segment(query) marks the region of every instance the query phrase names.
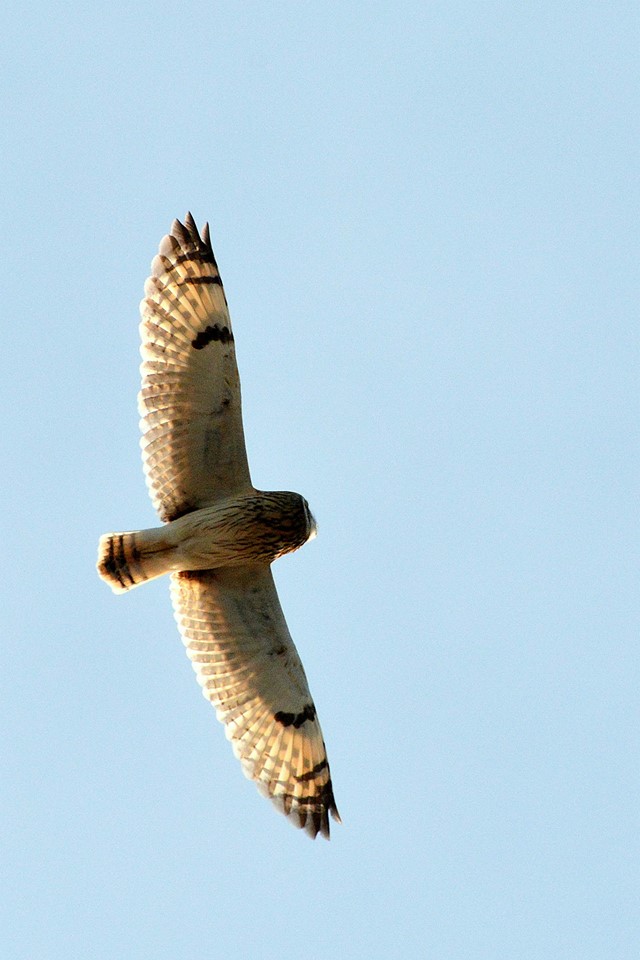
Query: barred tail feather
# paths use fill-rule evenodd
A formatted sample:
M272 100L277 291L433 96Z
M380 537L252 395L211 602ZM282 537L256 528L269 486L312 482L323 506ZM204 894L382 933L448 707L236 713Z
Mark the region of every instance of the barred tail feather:
M142 583L167 573L170 569L167 547L163 548L156 542L150 542L146 531L117 533L102 536L99 543L97 569L99 574L111 587L115 594L125 592Z

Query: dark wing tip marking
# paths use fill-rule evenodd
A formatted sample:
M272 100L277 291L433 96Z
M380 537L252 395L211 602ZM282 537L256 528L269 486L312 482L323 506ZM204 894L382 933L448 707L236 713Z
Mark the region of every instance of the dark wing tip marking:
M330 838L329 815L340 824L341 819L336 806L328 761L325 755L312 769L295 777L297 782L309 784L309 792L301 796L288 793L281 799L293 809L298 819L298 826L305 829L313 839L320 832L326 839ZM315 705L311 701L297 713L278 711L273 718L284 727L300 728L306 721L314 721L316 717ZM321 786L313 783L326 772L327 776L326 782Z
M342 823L335 801L331 778L316 792L300 797L295 797L288 793L285 798L293 805L298 819L298 826L303 829L314 839L319 832L325 839L330 839L330 825L329 816L338 823Z
M189 253L196 252L202 261L213 263L217 270L217 265L211 243L208 223L205 222L201 236L190 212L186 213L184 225L178 218L173 221L171 229L171 236L176 239L182 248ZM179 262L181 258L177 258L176 262Z

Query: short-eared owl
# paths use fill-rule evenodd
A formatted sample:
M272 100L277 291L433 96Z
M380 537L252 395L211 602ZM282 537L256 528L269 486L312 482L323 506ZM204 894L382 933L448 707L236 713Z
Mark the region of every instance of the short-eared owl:
M99 547L98 571L117 594L168 572L171 576L171 594L178 627L205 697L212 702L245 772L292 822L312 835L329 836L329 814L339 821L322 733L301 662L285 622L269 566L277 557L298 548L315 535L315 523L305 498L293 492L258 492L251 483L243 433L240 390L232 328L222 283L205 224L201 237L190 213L183 224L176 219L154 258L141 307L142 388L139 395L144 469L150 495L164 525L159 528L102 536Z

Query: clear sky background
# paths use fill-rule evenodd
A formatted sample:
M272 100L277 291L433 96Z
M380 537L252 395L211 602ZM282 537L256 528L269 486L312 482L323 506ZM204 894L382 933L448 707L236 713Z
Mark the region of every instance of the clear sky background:
M2 734L0 941L6 960L173 960L177 958L513 960L636 958L640 941L637 538L634 486L638 474L637 205L637 4L558 2L186 2L18 4L2 27L1 213L3 361L0 702ZM234 321L249 455L256 486L300 490L319 519L319 538L274 567L281 601L308 673L325 734L343 826L335 826L330 844L293 830L244 778L211 708L201 696L172 617L166 581L115 598L94 572L99 534L155 523L137 450L138 304L158 241L187 209L210 226Z

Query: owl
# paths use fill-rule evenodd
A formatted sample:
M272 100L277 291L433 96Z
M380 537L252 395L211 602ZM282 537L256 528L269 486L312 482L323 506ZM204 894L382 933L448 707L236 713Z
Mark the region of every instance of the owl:
M339 822L324 741L306 676L282 612L271 571L273 560L300 547L316 534L316 525L307 501L294 491L263 492L252 486L245 446L233 331L223 286L205 223L201 236L190 213L183 224L176 219L154 258L141 305L141 390L138 397L143 465L150 496L163 524L156 528L105 535L100 538L97 570L117 594L165 574L170 576L171 596L178 628L205 698L213 704L245 773L288 819L315 839L318 833L329 839L329 815Z

